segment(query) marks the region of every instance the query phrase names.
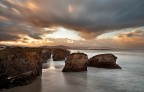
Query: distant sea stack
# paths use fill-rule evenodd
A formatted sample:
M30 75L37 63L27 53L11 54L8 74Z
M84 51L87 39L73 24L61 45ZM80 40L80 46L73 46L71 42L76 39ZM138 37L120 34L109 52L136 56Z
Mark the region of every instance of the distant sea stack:
M59 49L57 48L53 50L53 57L52 55L53 61L56 61L65 60L65 59L70 53L70 51L66 49Z
M53 51L49 48L43 48L42 51L42 63L47 63L47 62L51 57L51 51Z
M111 54L98 54L100 55L96 55L89 59L88 62L88 66L91 66L100 68L104 68L117 69L121 69L121 67L117 64L116 63L117 57L115 55Z
M71 54L67 57L67 58L65 62L65 65L62 71L63 72L78 72L87 71L87 66L88 56L86 54L82 53L73 53Z
M25 85L31 83L34 79L35 81L36 77L41 75L42 73L42 62L41 60L42 50L37 48L33 48L17 47L7 47L5 48L0 50L0 89L7 88L9 88L17 86Z

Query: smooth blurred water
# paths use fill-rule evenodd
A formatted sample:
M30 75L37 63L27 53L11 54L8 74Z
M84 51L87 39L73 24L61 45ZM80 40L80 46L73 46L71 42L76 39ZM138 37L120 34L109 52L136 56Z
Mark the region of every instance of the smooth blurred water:
M34 82L33 83L26 86L17 87L10 89L2 91L5 92L144 92L144 51L138 50L117 51L101 50L78 50L81 52L87 53L89 58L95 55L105 53L112 53L118 57L117 62L122 68L122 70L118 69L105 69L92 67L88 67L88 71L86 72L66 73L61 72L64 66L64 61L52 61L52 59L49 60L48 63L43 65L43 75L40 77ZM76 50L72 50L72 52L77 52Z

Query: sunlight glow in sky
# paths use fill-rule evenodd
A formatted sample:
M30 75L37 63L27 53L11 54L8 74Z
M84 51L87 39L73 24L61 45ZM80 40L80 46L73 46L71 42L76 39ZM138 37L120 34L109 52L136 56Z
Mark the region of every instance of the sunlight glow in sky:
M66 38L74 40L78 40L83 39L79 36L78 35L75 31L68 29L67 29L63 27L58 27L56 32L55 32L51 34L47 34L46 37L49 38Z
M95 48L99 47L118 48L144 48L144 10L143 12L144 6L144 0L87 0L0 0L0 45L9 45L32 46L40 46L47 45L45 46L62 45L78 47Z

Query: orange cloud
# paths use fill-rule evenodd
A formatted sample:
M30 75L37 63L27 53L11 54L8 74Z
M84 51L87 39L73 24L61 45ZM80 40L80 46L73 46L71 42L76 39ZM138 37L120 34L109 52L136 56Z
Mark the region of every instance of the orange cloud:
M8 21L8 18L4 17L5 16L0 16L0 21Z
M30 1L28 2L25 3L25 4L27 8L33 11L37 11L39 8L34 2Z
M114 37L114 40L118 42L120 44L126 47L135 48L140 48L144 47L144 31L138 30L134 31L133 31L120 34Z
M39 46L48 45L48 46L53 45L53 42L47 39L35 39L25 35L19 35L20 39L18 39L14 41L0 41L0 44L11 45L25 46L31 46L35 47Z

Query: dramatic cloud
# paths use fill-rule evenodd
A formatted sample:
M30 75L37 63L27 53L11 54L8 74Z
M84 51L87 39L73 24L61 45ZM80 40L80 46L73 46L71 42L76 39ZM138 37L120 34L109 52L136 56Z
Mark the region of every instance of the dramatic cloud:
M94 38L102 34L109 32L117 31L117 29L120 29L132 27L139 27L144 26L144 1L142 0L0 0L0 41L10 41L15 40L13 41L19 40L23 37L27 36L36 40L43 40L43 35L52 33L59 30L53 30L53 28L58 27L62 27L76 31L78 35L85 39L90 39L95 40ZM133 34L129 34L125 35L122 34L118 36L119 38L124 39L127 35L128 37L126 38L135 38L137 37ZM51 29L52 27L52 30L48 30Z
M86 37L80 32L86 32L84 33L90 32L94 32L86 35L90 35L94 33L95 36L102 34L106 32L113 31L110 29L114 29L130 27L143 26L144 22L144 10L143 12L144 5L144 1L142 0L1 0L0 5L0 11L1 16L4 16L9 19L22 22L22 21L30 23L40 27L41 27L62 26L68 28L76 30L74 31L79 31L82 37ZM93 38L94 36L90 37Z
M22 36L26 35L36 39L41 39L41 37L39 37L43 34L49 33L45 31L46 32L42 31L42 29L35 27L33 27L29 25L23 23L8 21L9 22L4 22L0 23L0 41L9 40L15 40L20 38L20 36L24 35Z

